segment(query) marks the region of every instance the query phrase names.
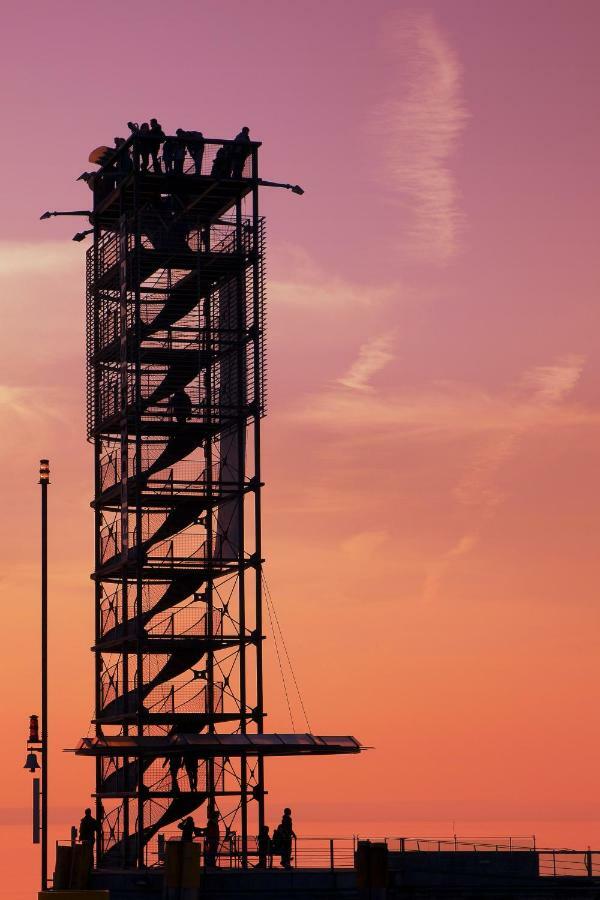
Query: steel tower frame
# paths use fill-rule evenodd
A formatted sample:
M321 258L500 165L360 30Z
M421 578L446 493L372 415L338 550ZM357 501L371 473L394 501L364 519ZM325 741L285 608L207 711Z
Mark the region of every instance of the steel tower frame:
M220 815L222 846L242 866L248 865L249 839L264 823L264 757L358 753L362 747L354 737L264 734L261 502L261 420L266 410L264 252L264 222L259 213L259 185L300 188L259 179L258 144L206 139L180 172L149 171L144 140L134 135L116 151L107 151L98 172L85 175L94 197L91 215L93 242L86 256L86 298L88 439L94 444L95 588L95 736L82 739L75 752L96 759L96 812L100 827L96 865L132 868L158 864L161 858L158 836L176 836L175 822L202 807Z
M150 174L141 170L139 148L133 138L94 179L93 244L87 255L88 425L95 452L95 582L96 736L172 736L184 732L263 732L260 421L265 409L264 358L264 230L258 207L258 144L252 144L241 180L210 178L211 155L227 142L206 142L203 163L207 176ZM153 836L205 802L209 813L216 809L230 830L239 810L243 856L247 855L248 805L256 802L258 825L264 822L263 759L200 758L191 751L161 763L160 757L97 757L96 787L97 815L102 824L100 859L125 865L148 865L148 845Z

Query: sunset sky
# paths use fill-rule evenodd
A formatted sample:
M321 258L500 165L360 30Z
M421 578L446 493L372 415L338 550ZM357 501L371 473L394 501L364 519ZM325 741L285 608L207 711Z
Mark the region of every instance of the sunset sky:
M3 644L0 665L3 725L0 827L12 857L31 869L35 855L29 843L30 775L22 770L28 714L38 711L38 459L51 458L51 675L52 803L57 836L66 837L92 791L92 764L61 753L87 732L92 711L92 455L84 425L84 248L70 240L80 220L38 221L45 209L87 208L91 197L78 177L92 148L127 133L126 121L157 117L167 131L198 128L211 137L232 137L247 123L261 148L262 176L302 184L305 196L263 191L268 238L269 414L264 424L264 543L266 571L314 733L354 734L373 749L359 758L271 763L267 768L269 821L290 804L298 834L440 832L528 833L534 827L543 842L600 846L599 685L600 399L598 226L600 118L600 5L592 0L445 0L417 3L353 0L82 3L25 1L3 10L0 60L3 128L0 275L2 311L0 384ZM291 731L272 646L266 651L268 730ZM306 728L296 701L295 727Z

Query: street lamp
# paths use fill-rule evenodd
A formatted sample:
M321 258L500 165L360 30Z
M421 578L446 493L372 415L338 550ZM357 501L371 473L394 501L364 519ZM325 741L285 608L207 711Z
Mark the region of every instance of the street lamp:
M50 480L49 459L40 459L39 482L41 489L41 658L42 671L41 676L41 756L42 760L41 783L41 875L42 891L47 890L48 878L48 661L47 657L48 637L47 569L47 491Z

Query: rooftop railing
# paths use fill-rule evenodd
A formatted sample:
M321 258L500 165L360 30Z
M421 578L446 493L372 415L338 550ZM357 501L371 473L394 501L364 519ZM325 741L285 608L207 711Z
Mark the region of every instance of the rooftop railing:
M151 175L192 175L218 178L253 179L258 178L256 152L262 143L253 141L240 143L233 140L194 137L192 132L186 136L168 135L159 145L157 152L152 152L156 147L156 139L133 134L119 147L109 148L97 175L124 178L132 172Z

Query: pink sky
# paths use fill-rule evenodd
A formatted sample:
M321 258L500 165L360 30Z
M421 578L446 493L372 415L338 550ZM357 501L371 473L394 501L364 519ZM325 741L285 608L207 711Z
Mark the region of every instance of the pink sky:
M101 8L61 1L52 4L20 3L4 11L1 59L4 131L0 269L3 317L0 392L3 518L0 524L5 641L0 668L3 717L3 820L12 822L29 805L29 775L21 772L27 714L37 709L38 458L51 457L54 803L69 822L92 790L92 766L59 753L87 732L92 704L92 515L92 456L84 435L83 247L70 243L76 220L38 221L44 209L85 207L90 197L77 178L92 148L126 132L125 121L156 116L167 129L199 128L208 136L230 137L245 123L262 146L262 174L302 184L307 194L264 193L263 210L268 217L270 412L265 424L265 547L269 580L315 732L355 734L375 749L359 759L270 765L270 817L288 802L313 831L345 826L347 834L377 826L401 833L417 819L446 824L480 822L521 832L520 822L568 840L599 845L596 699L598 679L599 409L597 210L600 184L598 99L600 8L596 2L371 2L109 2ZM272 648L267 655L269 728L284 731L290 727Z

